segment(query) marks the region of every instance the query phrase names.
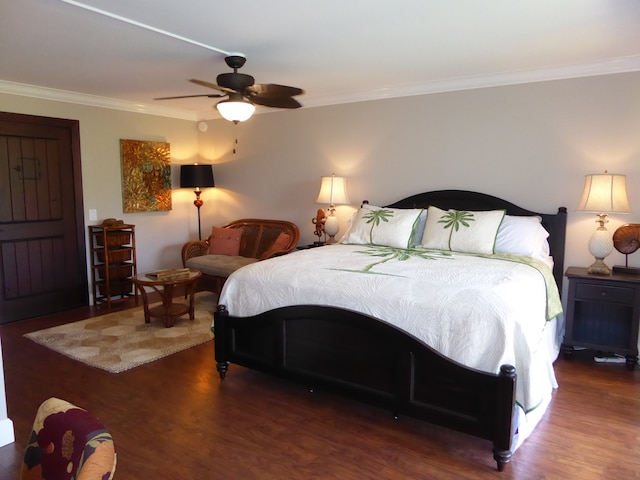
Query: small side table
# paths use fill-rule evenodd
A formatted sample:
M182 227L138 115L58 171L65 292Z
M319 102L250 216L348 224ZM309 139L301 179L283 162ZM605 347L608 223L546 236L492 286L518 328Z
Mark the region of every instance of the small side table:
M190 321L194 319L194 296L198 281L202 274L197 270L191 269L188 276L178 279L168 279L162 280L149 277L144 274L135 275L132 280L142 296L145 316L145 323L150 323L150 317L163 318L165 327L173 327L175 319L188 313ZM162 301L162 305L149 308L148 294L145 287L150 287L161 295ZM174 294L174 289L180 284L186 288L185 300L188 296L188 304L173 302Z
M608 275L598 275L588 274L586 268L569 267L565 274L569 280L566 324L563 351L565 357L569 357L575 345L605 352L612 352L625 355L627 367L632 371L638 363L638 334L640 322L640 276L615 273Z

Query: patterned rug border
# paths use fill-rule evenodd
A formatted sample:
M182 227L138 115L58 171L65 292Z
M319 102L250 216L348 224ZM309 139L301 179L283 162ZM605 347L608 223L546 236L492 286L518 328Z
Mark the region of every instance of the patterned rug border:
M187 315L180 317L176 322L174 326L167 329L158 318L152 319L150 324L144 324L144 314L142 306L106 314L24 334L24 336L34 342L60 354L91 367L117 374L160 359L190 348L210 341L214 338L211 326L213 319L213 315L217 302L217 295L206 292L198 292L195 297L195 320L189 320ZM72 342L90 342L104 336L94 329L82 331L81 327L98 324L107 324L117 318L112 325L107 325L107 328L130 324L137 328L148 328L153 334L167 332L167 337L161 340L171 339L174 332L186 329L187 334L201 326L203 332L192 332L196 337L177 344L170 344L157 349L152 357L135 360L128 360L113 364L106 365L97 360L64 349ZM106 338L116 338L120 339L131 335L125 332L120 334L110 335ZM136 353L135 348L126 353ZM206 324L206 329L202 327L202 323ZM122 340L115 340L116 344Z

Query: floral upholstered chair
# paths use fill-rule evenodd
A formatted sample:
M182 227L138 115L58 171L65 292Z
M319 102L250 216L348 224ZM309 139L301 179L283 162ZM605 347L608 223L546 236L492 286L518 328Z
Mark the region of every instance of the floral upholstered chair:
M55 398L50 398L40 404L26 450L22 471L21 480L43 479L50 480L112 480L116 465L116 454L113 439L103 424L88 412L68 402Z

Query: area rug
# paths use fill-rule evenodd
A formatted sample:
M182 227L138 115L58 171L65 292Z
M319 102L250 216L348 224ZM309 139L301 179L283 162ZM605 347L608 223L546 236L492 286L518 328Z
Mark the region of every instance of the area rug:
M114 373L118 373L203 343L213 339L211 328L213 313L216 307L217 295L207 292L198 292L195 297L195 319L190 321L187 315L177 318L173 327L165 328L162 319L152 318L150 324L145 324L143 307L124 310L72 323L25 334L31 340L82 363Z

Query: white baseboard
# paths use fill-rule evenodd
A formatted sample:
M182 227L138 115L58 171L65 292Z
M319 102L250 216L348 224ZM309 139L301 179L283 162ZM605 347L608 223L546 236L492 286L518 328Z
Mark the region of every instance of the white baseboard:
M14 442L15 440L13 423L9 418L0 420L0 448Z

